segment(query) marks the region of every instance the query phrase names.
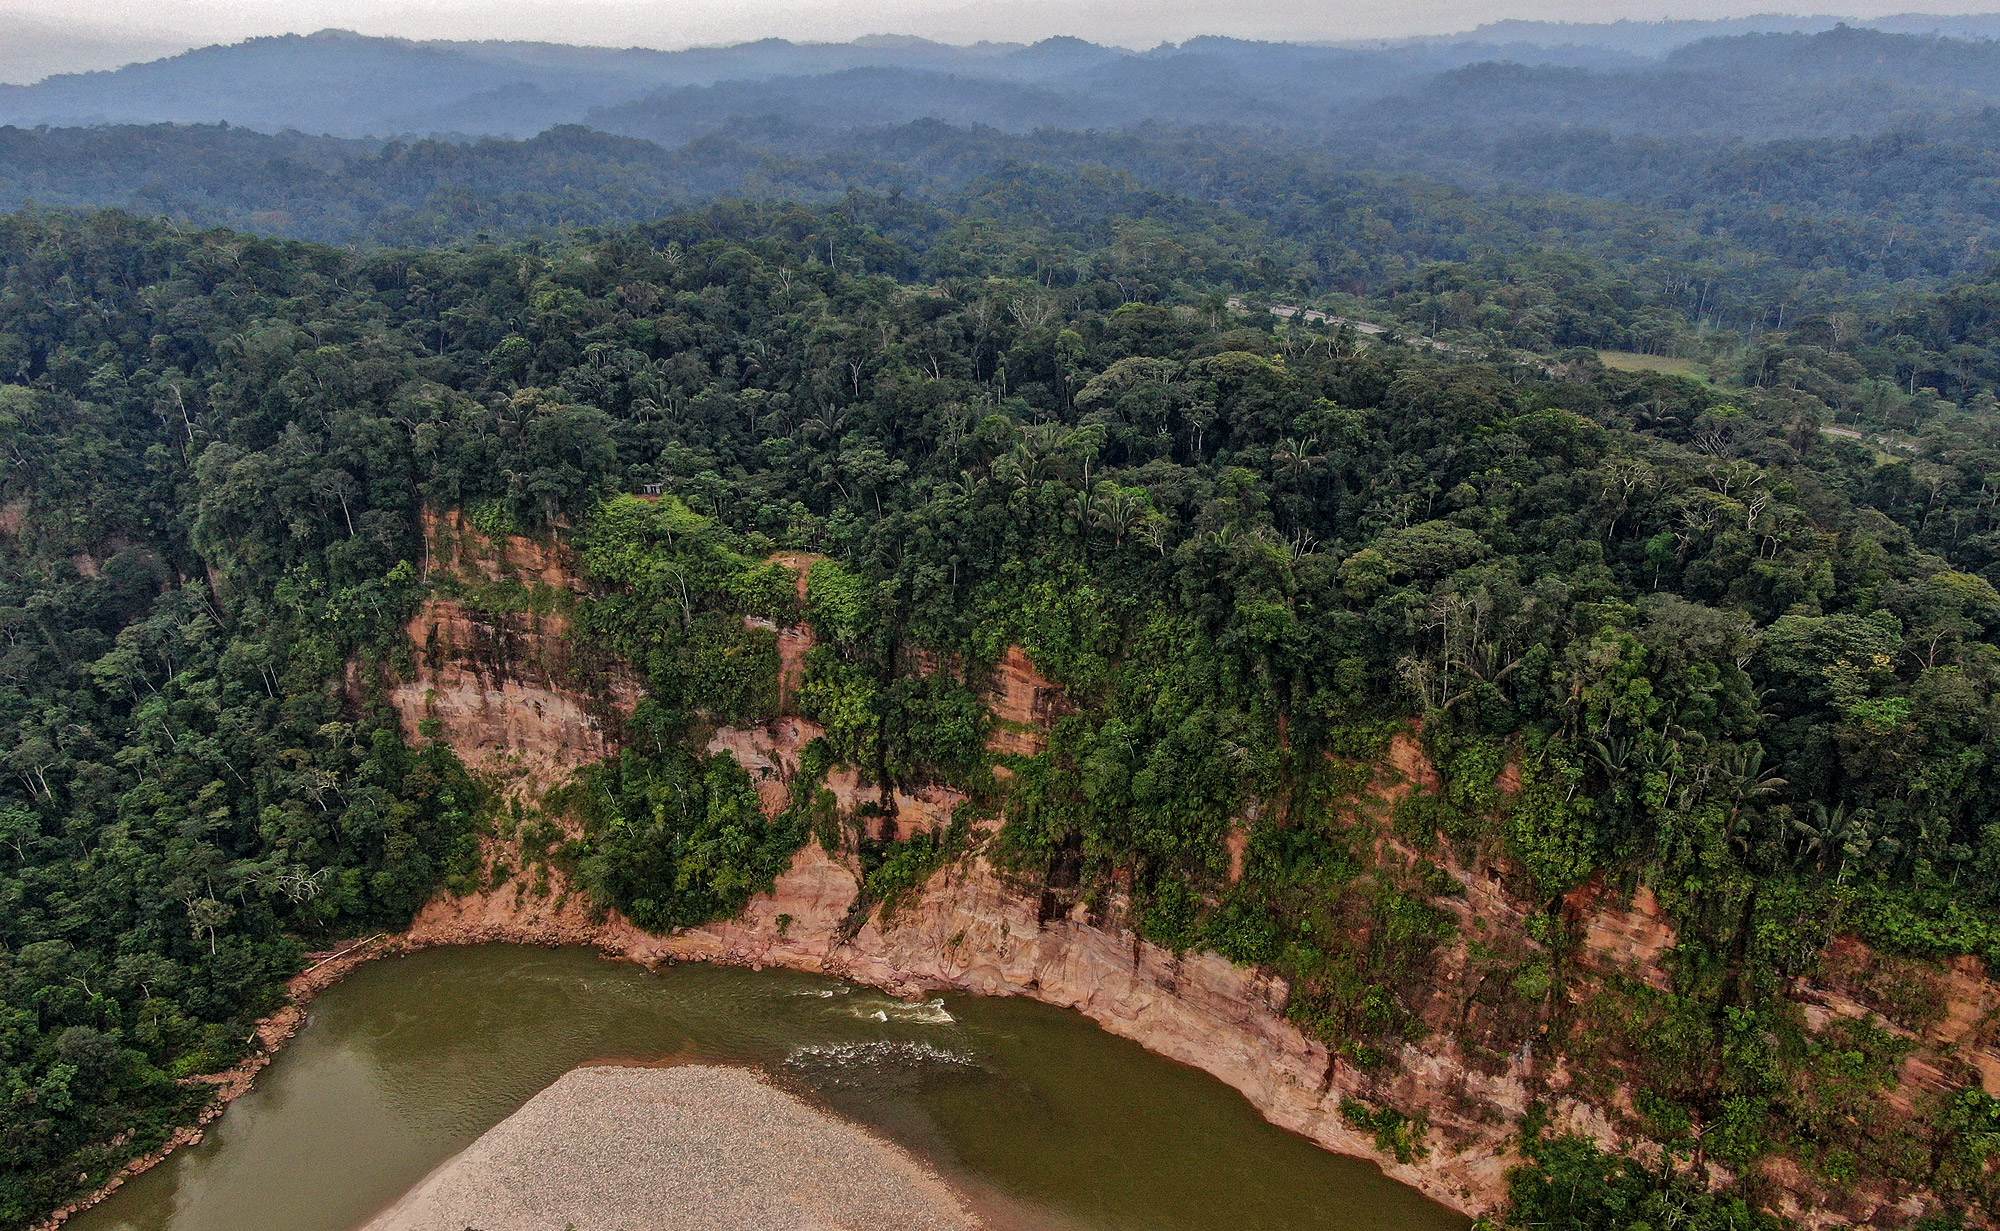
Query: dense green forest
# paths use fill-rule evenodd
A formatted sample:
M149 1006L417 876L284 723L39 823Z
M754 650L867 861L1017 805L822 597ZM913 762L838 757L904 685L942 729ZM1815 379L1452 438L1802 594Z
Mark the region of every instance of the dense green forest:
M1712 360L1812 317L1825 317L1823 350L1893 342L1904 356L1891 364L1860 356L1870 375L1890 366L1907 397L1929 386L1953 398L1981 342L1917 323L1940 286L1984 277L1996 237L1990 109L1946 124L1914 121L1877 135L1725 141L1527 123L1486 128L1428 127L1398 112L1396 127L1319 134L1150 124L1114 132L1010 132L929 121L836 134L777 116L731 118L697 141L671 147L571 125L522 141L373 143L209 126L0 131L0 204L64 208L113 206L195 227L214 225L363 247L536 239L560 243L724 197L833 204L855 190L921 201L931 212L898 220L897 242L927 246L938 216L985 219L1002 235L1038 230L1054 245L1021 266L1051 286L1106 272L1073 268L1067 253L1108 219L1128 219L1118 262L1281 298L1339 295L1342 310L1485 350L1603 348ZM1245 260L1229 271L1204 267L1207 232L1226 231Z
M405 742L381 689L410 665L402 629L424 596L422 510L463 507L486 530L569 537L593 586L569 614L647 681L624 748L558 798L584 830L548 849L602 902L662 931L733 913L808 841L851 845L870 901L892 901L965 848L968 824L909 843L859 841L816 785L838 763L885 784L961 788L969 816L1005 817L993 856L1057 910L1124 899L1144 936L1282 973L1294 1022L1367 1069L1424 1029L1415 1012L1462 889L1442 865L1504 851L1538 948L1490 950L1481 1030L1621 1067L1654 1155L1619 1159L1529 1120L1504 1227L1763 1226L1759 1164L1781 1158L1829 1185L1873 1179L1928 1193L1934 1226L1993 1208L2000 1109L1976 1085L1897 1117L1875 1113L1907 1045L1865 1020L1811 1033L1784 992L1843 933L1909 959L2000 958L2000 374L1989 111L1775 140L1536 128L1628 79L1548 66L1465 75L1545 74L1538 111L1475 131L1439 109L1323 139L1205 125L1024 133L926 120L832 137L747 118L679 149L572 126L525 141L380 143L198 126L0 131L0 164L31 208L0 218L0 758L1 1224L24 1225L159 1141L207 1096L181 1079L229 1065L306 951L404 921L435 890L472 884L495 799L438 741ZM1565 893L1588 883L1652 886L1681 931L1668 986L1577 1007ZM734 760L702 753L711 728L775 711L776 646L746 615L816 630L798 703L827 729L775 819ZM977 683L1009 645L1022 645L1070 701L1044 752L996 767ZM1342 817L1393 733L1417 729L1444 782L1391 818L1418 863L1389 869ZM1875 48L1885 78L1977 93L1991 53L1918 38ZM1799 73L1865 34L1693 49L1645 79L1649 91L1759 55ZM1941 1008L1922 982L1886 988L1896 1027L1919 1031ZM1401 1112L1348 1109L1393 1154L1417 1148ZM1254 799L1260 815L1233 884L1223 837ZM820 553L801 599L775 550ZM1685 1177L1709 1163L1737 1178L1711 1194Z
M1301 769L1319 752L1366 759L1396 722L1420 716L1448 789L1407 832L1510 849L1543 899L1601 870L1654 883L1685 929L1675 992L1655 1006L1643 1105L1658 1138L1736 1165L1782 1151L1829 1175L1889 1175L1982 1202L1992 1106L1968 1094L1925 1140L1853 1133L1840 1108L1884 1079L1894 1050L1864 1038L1832 1058L1785 1015L1779 993L1838 926L1905 953L1996 955L1992 740L2000 615L1988 474L1992 399L1931 411L1923 461L1890 459L1818 430L1847 386L1746 380L1734 389L1577 363L1493 362L1218 311L1212 286L1254 276L1264 238L1214 226L1195 203L1171 223L1194 251L1179 268L1126 253L1137 218L1058 232L861 195L829 208L732 205L573 245L352 253L217 231L191 235L119 215L12 217L0 235L7 469L6 870L7 1218L25 1220L160 1131L193 1097L172 1078L223 1064L305 945L404 917L465 852L481 796L443 747L407 748L342 663L393 672L424 504L476 506L525 529L572 524L609 595L589 615L649 675L648 738L611 766L578 865L604 896L665 927L731 910L814 831L813 799L767 824L741 772L689 749L703 722L769 712L771 680L741 613L793 616L788 586L758 562L777 545L827 552L804 612L825 638L804 699L830 730L824 753L897 782L951 781L990 798L979 708L966 684L897 666L912 645L983 663L1018 642L1079 702L1044 755L1018 765L1004 835L1014 866L1074 898L1129 885L1149 936L1281 969L1296 982L1293 1017L1366 1061L1410 1027L1403 998L1447 929L1433 883L1375 877L1322 807L1344 784ZM1552 1141L1518 1199L1617 1202L1641 1179ZM1242 883L1224 886L1223 831L1248 797L1288 798L1284 822L1256 830ZM1972 287L1937 297L1923 319L1973 337L1983 323ZM1502 811L1489 783L1514 748L1525 787ZM1531 1019L1561 968L1512 982ZM676 493L658 505L611 498L649 481ZM1797 332L1766 365L1807 364ZM886 860L880 890L912 871Z

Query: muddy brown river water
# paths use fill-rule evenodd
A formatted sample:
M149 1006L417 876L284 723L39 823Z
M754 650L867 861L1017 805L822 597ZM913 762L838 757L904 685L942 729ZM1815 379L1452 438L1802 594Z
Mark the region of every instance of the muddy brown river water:
M1463 1231L1468 1221L1357 1160L1331 1154L1264 1121L1244 1098L1218 1081L1106 1033L1080 1015L1025 1000L948 995L914 1006L848 983L800 973L685 964L653 973L590 953L497 945L432 950L366 965L313 1003L307 1025L196 1147L183 1150L66 1225L73 1231L352 1231L567 1070L586 1062L695 1061L753 1066L779 1083L906 1146L953 1184L997 1231Z

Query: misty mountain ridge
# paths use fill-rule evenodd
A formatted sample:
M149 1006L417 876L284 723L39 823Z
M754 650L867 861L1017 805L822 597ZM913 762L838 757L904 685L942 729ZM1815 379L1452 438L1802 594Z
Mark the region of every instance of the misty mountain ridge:
M159 31L104 27L80 21L57 22L18 13L0 13L0 82L22 82L42 79L54 74L84 72L170 56L185 50L193 40L180 39Z
M1823 15L1799 16L1774 13L1731 18L1671 19L1651 22L1623 19L1606 23L1565 22L1527 19L1507 19L1483 24L1468 32L1397 39L1354 41L1340 45L1382 47L1462 43L1504 46L1520 45L1550 48L1568 45L1593 47L1651 59L1662 58L1678 48L1707 39L1748 34L1820 34L1842 25L1902 34L1939 35L1956 39L2000 39L2000 14L1947 15L1912 13L1870 18Z
M730 117L776 117L844 130L930 118L1022 132L1041 127L1115 128L1146 121L1316 128L1333 122L1380 128L1384 109L1425 123L1464 122L1489 127L1496 116L1642 132L1667 121L1679 130L1730 130L1730 108L1744 109L1746 134L1792 123L1764 94L1776 74L1815 76L1822 87L1854 77L1886 81L1895 89L1838 98L1822 118L1824 131L1875 131L1918 114L1962 112L2000 95L1999 44L1837 25L1815 33L1745 32L1683 43L1658 60L1582 41L1593 30L1616 42L1632 23L1581 28L1513 23L1491 28L1511 42L1427 42L1372 48L1204 37L1137 52L1071 38L956 46L907 37L877 37L833 45L771 39L728 47L665 51L511 42L424 42L328 31L213 46L115 70L56 76L30 86L0 86L0 121L21 127L224 122L268 132L290 130L346 137L527 137L557 124L580 123L669 143L694 139ZM1496 88L1491 108L1467 83ZM1665 23L1684 34L1714 23ZM1528 38L1553 32L1566 40L1543 45Z
M273 132L288 129L342 136L457 135L528 135L555 124L580 120L593 109L636 100L654 91L775 78L806 78L861 69L890 69L1030 83L1131 54L1072 40L1051 40L1051 45L979 44L964 48L910 39L870 39L847 44L795 44L779 40L675 52L499 42L448 43L379 38L329 30L207 47L121 69L53 77L31 86L0 86L0 121L24 126L114 123L229 123Z
M1166 190L1231 204L1236 161L1295 160L1307 181L1349 171L1437 176L1468 190L1554 191L1619 202L1651 192L1691 209L1707 198L1762 211L1768 181L1792 211L1828 215L1922 194L1971 237L2000 211L1964 168L1987 166L2000 112L2000 43L1838 26L1818 33L1747 33L1698 40L1655 60L1559 47L1538 59L1465 46L1377 50L1208 38L1136 52L1070 39L960 47L895 37L828 45L765 42L676 53L517 43L423 44L334 32L214 47L113 72L76 75L1 93L0 207L118 205L138 213L344 242L437 242L440 236L615 223L726 195L826 199L854 188L946 192L1008 164L1111 169Z

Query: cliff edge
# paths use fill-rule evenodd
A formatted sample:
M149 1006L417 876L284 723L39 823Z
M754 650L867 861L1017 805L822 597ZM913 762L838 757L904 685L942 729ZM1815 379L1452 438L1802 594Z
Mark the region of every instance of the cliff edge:
M1648 995L1670 986L1676 930L1652 890L1590 883L1551 905L1521 899L1515 870L1490 853L1465 866L1448 851L1415 852L1387 820L1406 796L1437 791L1438 778L1416 737L1397 735L1379 764L1363 767L1352 819L1380 867L1451 878L1438 900L1457 928L1415 990L1421 1025L1385 1056L1365 1057L1307 1034L1289 1016L1293 989L1280 977L1203 952L1177 953L1141 939L1121 900L1067 902L997 864L990 824L913 894L888 907L862 901L862 871L853 856L808 840L783 874L736 918L659 937L590 902L552 866L431 901L411 927L409 943L587 943L646 964L699 959L833 974L912 994L938 989L1021 995L1082 1012L1111 1031L1228 1082L1274 1122L1339 1152L1373 1159L1391 1176L1466 1214L1486 1214L1503 1203L1521 1121L1535 1106L1608 1148L1646 1150L1623 1068L1643 1046ZM613 751L640 684L622 664L580 662L559 616L487 611L450 597L431 600L410 627L417 667L389 693L410 737L441 736L528 812L577 768ZM1794 997L1810 1030L1859 1020L1898 1036L1904 1048L1897 1084L1874 1113L1885 1120L1926 1114L1927 1095L2000 1078L2000 990L1973 958L1936 972L1842 940ZM1810 1228L1912 1222L1919 1204L1911 1194L1825 1184L1780 1160L1756 1177L1764 1204ZM487 540L454 514L431 519L452 550L435 557L467 582L527 577L556 593L585 588L562 548ZM997 752L1033 756L1065 704L1061 689L1012 646L984 687ZM810 719L788 712L754 727L716 729L708 750L729 752L750 771L770 814L784 809L804 745L822 732ZM844 810L895 817L900 838L942 826L963 796L941 787L895 792L838 768L825 779ZM1541 1003L1520 993L1521 971L1545 970L1552 959L1530 921L1556 908L1580 941L1567 953L1563 990ZM1558 1009L1597 1031L1587 1066L1547 1045L1549 1020ZM1932 980L1936 1010L1912 1019L1883 998L1889 978ZM813 644L810 628L782 628L786 702L796 697L798 664ZM518 839L489 838L489 862L522 869ZM1240 868L1240 835L1257 821L1254 811L1232 832L1231 861ZM1393 1108L1396 1133L1355 1109ZM1511 765L1493 784L1502 797L1519 786ZM778 558L803 574L811 558Z

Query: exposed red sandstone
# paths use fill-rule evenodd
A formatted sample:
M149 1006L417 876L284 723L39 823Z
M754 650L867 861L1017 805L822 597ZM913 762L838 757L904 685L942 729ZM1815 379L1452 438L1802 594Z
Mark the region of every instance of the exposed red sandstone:
M717 729L705 747L708 753L727 752L743 765L757 787L766 815L776 815L784 810L790 799L790 786L799 769L799 754L804 745L825 732L820 725L803 717L783 716L758 727L744 729L725 727ZM844 806L851 808L854 801L843 800Z
M1228 860L1227 881L1233 885L1239 883L1243 878L1251 825L1247 822L1240 821L1231 825L1225 837L1225 848Z
M586 943L645 964L692 959L793 967L839 975L913 995L941 989L1024 995L1079 1010L1110 1030L1228 1081L1274 1121L1341 1152L1373 1158L1390 1174L1459 1209L1484 1213L1502 1201L1514 1127L1533 1098L1553 1107L1562 1122L1611 1146L1623 1145L1632 1102L1616 1081L1591 1080L1535 1054L1540 1019L1511 1019L1482 1005L1479 986L1539 957L1526 922L1539 907L1508 892L1517 872L1496 856L1475 867L1444 863L1465 892L1438 900L1457 920L1460 937L1441 954L1420 1014L1433 1030L1372 1073L1344 1064L1285 1019L1285 982L1206 953L1178 956L1140 940L1121 920L1117 903L1094 919L1081 906L1047 919L1038 887L1017 884L978 852L939 872L916 900L854 924L849 915L860 886L851 863L809 842L769 894L758 896L738 919L664 937L651 936L552 884L546 895L511 886L463 899L439 898L423 911L404 943ZM1583 1001L1621 978L1663 989L1675 931L1648 887L1626 896L1592 884L1562 903L1582 939L1572 997ZM2000 1058L1987 1043L2000 992L1969 959L1951 970L1946 1009L1907 1061L1896 1113L1918 1114L1913 1097L1960 1081L1968 1065L1994 1080ZM548 739L540 756L523 747L511 763L531 793L547 788L613 738L606 726L579 733L543 700L537 726L512 730L478 705L426 708L473 761L490 748L496 728L523 744ZM1003 656L984 695L995 716L992 750L1032 756L1068 703L1016 647ZM1782 1159L1764 1173L1778 1188L1775 1204L1807 1227L1898 1222L1910 1204L1880 1192L1831 1192ZM800 748L820 730L802 717L784 717L754 729L718 729L708 747L737 756L756 779L768 810L784 807ZM838 769L825 782L847 812L866 802L897 819L899 837L942 823L959 797L949 792L886 792L851 769ZM1427 1116L1429 1156L1407 1165L1385 1156L1337 1111L1348 1095ZM1406 794L1439 790L1439 777L1415 737L1392 738L1364 805L1378 823ZM1828 985L1799 988L1809 1021L1877 1013L1836 972ZM538 683L491 670L457 676L507 707L511 688L565 692L550 672ZM1421 857L1379 824L1378 854L1413 864ZM1228 852L1236 876L1254 816L1232 828ZM1505 795L1520 790L1520 767L1511 758L1494 784ZM811 643L808 631L792 632L797 665ZM944 665L912 656L915 670ZM786 560L803 575L811 559Z
M560 542L511 534L495 541L479 530L461 510L439 511L426 509L421 517L426 541L426 580L451 577L467 580L514 580L582 593L585 587L575 563L575 550Z
M524 775L549 783L614 750L617 720L630 713L643 691L638 675L622 662L578 648L565 615L530 611L481 611L454 597L426 599L407 627L416 665L412 677L395 683L387 693L410 738L419 740L425 719L436 719L467 766L512 780ZM517 536L493 543L457 513L425 516L431 580L473 583L511 580L566 592L579 592L584 584L568 549Z
M1384 757L1385 765L1393 773L1389 781L1376 792L1380 798L1393 805L1411 793L1429 794L1441 790L1441 781L1436 770L1414 734L1398 733L1390 738Z
M1063 690L1043 676L1026 652L1017 646L1009 646L996 666L983 695L994 720L987 744L990 751L1005 755L1034 756L1046 748L1048 727L1069 708Z
M1628 905L1621 906L1611 899L1601 882L1593 881L1568 894L1565 904L1580 925L1585 962L1601 973L1621 972L1663 991L1669 984L1662 960L1677 942L1676 928L1664 917L1658 898L1650 887L1638 886Z

